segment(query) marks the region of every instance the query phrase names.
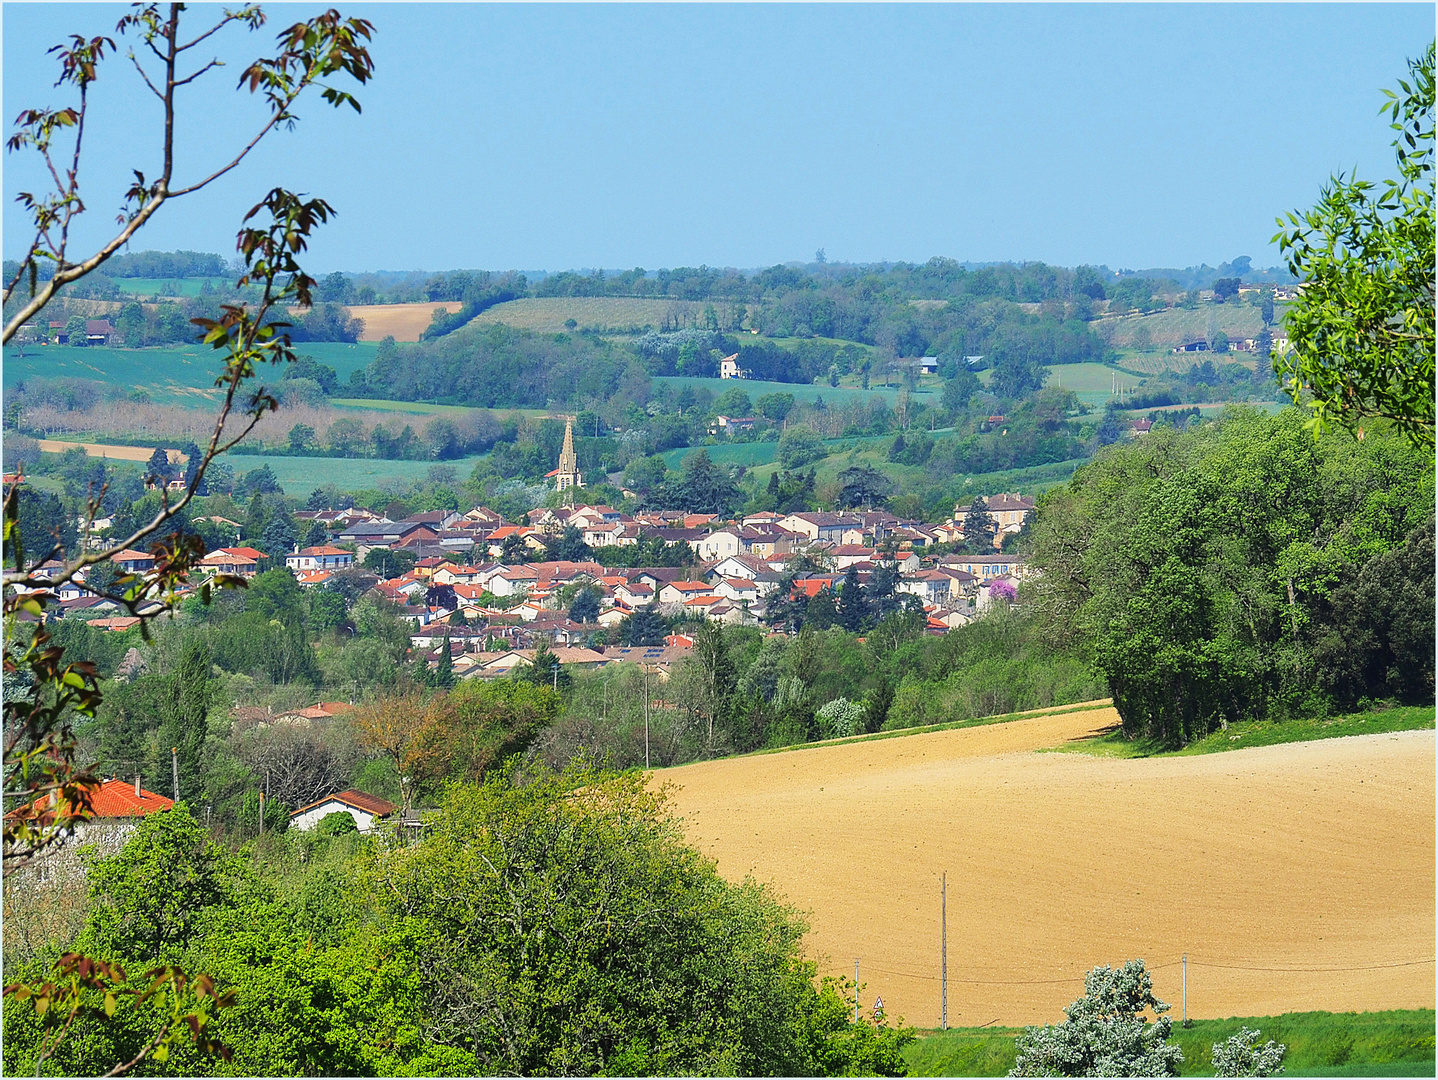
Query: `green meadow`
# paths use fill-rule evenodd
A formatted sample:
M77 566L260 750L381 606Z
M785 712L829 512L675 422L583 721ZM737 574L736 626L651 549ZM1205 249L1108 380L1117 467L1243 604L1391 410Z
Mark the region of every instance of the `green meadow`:
M192 403L211 392L222 365L221 353L205 346L194 344L129 349L102 346L76 347L56 345L11 345L3 349L4 383L10 385L23 379L68 377L95 380L129 389L142 388L158 401ZM295 346L298 353L311 355L321 362L334 367L342 385L348 381L350 372L371 363L378 346L373 343L306 342Z
M230 277L168 279L162 278L126 278L113 278L115 284L121 293L127 294L129 298L145 301L153 297L166 298L187 298L200 295L207 282L213 290L222 291L233 288L236 278Z
M1211 1046L1246 1027L1287 1046L1284 1076L1435 1076L1435 1012L1429 1009L1356 1013L1307 1012L1265 1017L1194 1020L1188 1029L1175 1022L1170 1042L1176 1042L1185 1053L1180 1076L1212 1076ZM911 1076L1004 1076L1014 1064L1017 1029L984 1027L926 1031L902 1051Z
M866 390L856 386L832 387L828 385L772 382L759 380L729 380L683 376L656 376L652 381L656 384L667 384L680 388L687 386L694 389L706 388L717 396L727 390L737 388L747 393L751 401L769 393L790 393L798 400L809 402L822 397L826 403L845 403L856 400L866 401L877 395L892 407L902 390L898 388L888 389L878 386ZM921 389L918 394L929 392Z
M274 455L230 454L223 459L239 476L265 465L270 466L282 488L290 495L304 495L323 484L333 484L345 491L378 486L387 481L412 482L423 478L436 462L357 458L301 457ZM437 463L455 468L460 480L467 479L479 457L469 457Z

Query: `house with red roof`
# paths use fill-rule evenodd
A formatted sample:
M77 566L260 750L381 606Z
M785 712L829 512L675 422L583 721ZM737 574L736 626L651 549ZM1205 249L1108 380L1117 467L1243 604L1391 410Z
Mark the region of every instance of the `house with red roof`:
M266 556L256 548L244 547L220 548L206 555L197 565L203 571L213 574L226 574L249 578L254 577L258 572L258 562Z
M306 831L313 828L330 813L347 813L353 818L360 834L374 831L376 823L393 815L400 807L386 800L355 789L349 789L331 795L292 812L290 816L290 826Z
M92 790L89 812L69 836L47 849L17 872L32 875L37 882L84 877L86 864L76 854L80 847L93 844L100 856L116 854L144 816L171 809L175 800L142 788L139 776L132 782L113 777L105 780ZM5 816L8 822L27 818L43 824L53 821L54 796L50 795L15 809Z

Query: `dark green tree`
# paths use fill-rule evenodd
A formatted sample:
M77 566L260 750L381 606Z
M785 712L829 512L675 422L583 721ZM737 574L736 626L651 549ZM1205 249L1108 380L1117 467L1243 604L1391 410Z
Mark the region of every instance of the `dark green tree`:
M991 554L994 549L993 541L997 531L997 527L982 498L975 496L965 514L963 529L964 545L969 552L976 554Z
M566 526L558 536L552 538L547 545L549 559L559 561L587 561L592 555L592 550L584 541L582 531L576 526L571 524Z
M172 772L162 766L160 789L178 801L182 797L195 801L201 789L203 772L202 755L208 731L208 712L213 701L216 685L211 675L211 660L209 650L201 639L192 638L185 643L177 667L168 677L169 690L164 717L159 729L162 756L168 758L169 747L177 750L180 791L174 792Z
M841 471L837 477L839 488L837 497L840 508L883 506L895 489L893 481L884 473L868 465L856 465Z
M869 625L870 615L870 607L863 587L860 583L856 567L851 564L847 569L839 592L836 607L837 623L847 632L859 634Z
M598 595L596 590L587 587L579 590L574 599L569 610L569 618L578 623L589 623L597 619L600 612Z
M669 625L656 609L654 603L638 609L621 621L618 631L619 644L632 647L641 646L651 647L663 645L669 632Z

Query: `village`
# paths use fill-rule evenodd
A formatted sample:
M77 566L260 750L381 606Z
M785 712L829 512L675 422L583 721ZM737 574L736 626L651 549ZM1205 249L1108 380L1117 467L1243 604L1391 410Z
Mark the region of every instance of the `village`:
M220 575L249 581L268 568L285 567L304 590L331 587L339 576L403 565L403 572L372 575L367 587L409 625L412 654L437 669L446 650L455 678L495 678L531 662L541 644L550 648L559 664L587 667L635 660L664 674L693 647L692 626L704 620L735 627L774 623L775 601L794 602L841 593L847 581L872 590L877 580L911 610L923 612L925 631L939 635L972 622L995 601L1012 602L1026 573L1023 559L1002 550L1032 516L1035 498L1017 493L983 496L982 554L963 544L973 505L956 504L952 519L937 524L904 520L885 510L751 514L731 519L659 509L631 514L576 499L583 487L568 428L558 467L550 477L569 505L531 509L524 522L510 522L488 508L418 513L396 521L362 508L301 510L292 514L300 527L322 527L330 541L273 553L244 545L209 550L178 594L180 599ZM50 619L81 618L97 629L123 631L139 624L140 614L125 614L116 601L90 593L79 575L57 591ZM688 547L687 566L614 566L602 553L655 542ZM620 625L640 611L652 611L673 628L661 645L623 644ZM156 555L126 548L110 557L117 571L142 577L156 568ZM593 559L556 559L550 553L561 539L600 555ZM581 591L593 600L576 608Z

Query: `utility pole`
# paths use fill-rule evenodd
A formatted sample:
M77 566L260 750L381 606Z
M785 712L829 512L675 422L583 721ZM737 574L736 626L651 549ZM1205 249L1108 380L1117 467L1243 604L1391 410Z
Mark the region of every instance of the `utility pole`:
M941 1005L940 1030L947 1030L947 974L946 951L946 872L941 877Z
M859 1012L860 1008L859 1001L859 959L855 958L855 972L854 989L855 993L854 1022L856 1025L859 1021Z
M645 739L645 765L647 771L650 767L649 724L650 705L647 684L647 667L641 666L641 670L644 693Z
M172 746L172 788L175 802L179 802L181 797L179 784L178 773L177 748Z
M1183 1026L1187 1027L1187 954L1185 953L1182 958L1182 982L1183 1012Z

